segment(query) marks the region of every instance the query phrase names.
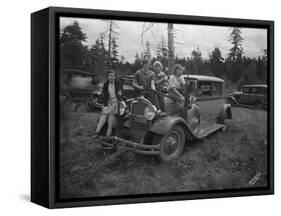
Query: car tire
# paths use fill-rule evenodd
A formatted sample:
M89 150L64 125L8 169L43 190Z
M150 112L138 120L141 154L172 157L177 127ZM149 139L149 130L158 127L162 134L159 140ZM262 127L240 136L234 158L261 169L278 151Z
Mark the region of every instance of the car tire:
M255 103L255 107L258 109L264 109L264 103L263 105L262 101L256 101Z
M224 125L221 129L222 132L225 132L228 128L230 120L231 119L225 119L224 121Z
M219 124L223 124L223 127L221 127L221 131L223 131L223 132L227 130L230 122L232 120L228 118L227 115L227 114L223 115L222 115L218 117L217 122Z
M185 135L184 131L182 127L178 125L176 125L166 134L162 136L156 136L154 142L152 143L156 144L160 144L160 154L159 156L161 160L165 162L169 162L178 159L179 157L182 153L184 149L185 141Z

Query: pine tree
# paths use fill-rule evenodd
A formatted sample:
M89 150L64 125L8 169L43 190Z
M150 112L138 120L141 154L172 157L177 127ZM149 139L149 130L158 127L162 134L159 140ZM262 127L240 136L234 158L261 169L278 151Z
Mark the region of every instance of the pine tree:
M118 49L117 51L118 46L116 42L116 40L114 37L112 40L112 48L111 63L114 67L115 66L117 65L119 61L118 58L119 54L118 56Z
M60 60L61 62L61 66L64 67L78 68L83 66L87 52L87 47L83 45L83 42L85 42L87 38L86 34L82 32L81 27L80 27L78 22L74 21L73 23L64 27L60 36L60 48L61 56Z
M114 21L113 20L109 20L108 22L107 20L107 29L105 33L106 34L108 35L108 51L107 49L108 55L108 65L112 65L111 59L112 61L113 47L113 40L115 40L114 44L115 43L116 45L117 36L118 34L117 29L119 28L118 24Z
M236 27L234 27L230 29L231 31L229 38L229 41L232 43L233 47L228 51L230 51L228 55L228 59L231 61L236 62L241 60L242 58L243 53L243 49L242 45L243 37L241 36L241 32L240 28Z
M222 57L220 49L217 47L216 46L209 56L210 63L213 64L217 64L222 63L224 59Z
M212 72L215 76L222 77L224 74L223 60L220 49L217 47L216 46L212 52L211 52L209 56L210 68Z
M149 41L147 41L146 40L145 45L143 52L143 58L145 58L149 60L153 59L152 58L151 48L150 45Z
M163 35L161 38L161 40L158 44L156 50L156 55L157 59L162 60L160 59L167 58L168 52L167 42L164 37Z
M195 51L194 49L191 53L192 58L191 58L194 62L199 63L201 63L203 61L202 56L202 54L198 46Z

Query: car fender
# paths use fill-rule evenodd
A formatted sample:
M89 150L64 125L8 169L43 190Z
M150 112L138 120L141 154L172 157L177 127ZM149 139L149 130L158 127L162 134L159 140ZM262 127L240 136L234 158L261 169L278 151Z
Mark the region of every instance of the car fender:
M218 118L220 122L221 121L222 121L226 119L232 119L232 115L231 106L230 104L223 104L221 111Z
M183 127L187 139L191 140L195 138L196 138L194 134L191 131L185 120L181 117L173 115L171 116L165 116L160 118L156 120L152 126L149 131L159 135L164 135L168 133L175 125L181 125L181 127Z
M235 102L233 103L236 104L237 106L238 102L233 95L228 95L227 97L227 101L228 100Z
M188 119L190 119L195 112L199 113L200 117L201 116L201 112L199 106L198 105L194 103L195 104L192 104L190 109L188 111Z

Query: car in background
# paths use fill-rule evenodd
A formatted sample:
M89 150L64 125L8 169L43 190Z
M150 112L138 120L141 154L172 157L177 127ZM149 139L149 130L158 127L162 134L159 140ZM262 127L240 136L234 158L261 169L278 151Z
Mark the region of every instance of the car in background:
M240 91L232 93L231 95L228 95L227 100L230 104L235 105L242 105L248 106L255 107L259 109L267 109L267 85L263 84L258 84L260 85L243 85L240 89Z
M99 82L96 74L80 70L74 69L60 69L60 96L66 100L74 104L74 111L78 111L81 106L86 107L87 111L93 111L100 110L102 107L100 99L102 90L102 86Z
M105 124L101 131L102 135L95 141L108 148L125 148L140 154L149 155L154 155L159 156L162 161L171 161L177 159L183 151L185 144L187 144L192 140L204 138L215 131L221 129L223 132L227 127L232 116L230 105L225 103L224 98L224 80L214 77L194 75L184 75L185 85L184 84L185 99L184 103L179 103L167 94L155 90L149 89L151 91L163 97L164 101L164 109L158 110L147 98L141 97L131 98L125 101L120 101L116 124L112 136L104 136L108 126Z

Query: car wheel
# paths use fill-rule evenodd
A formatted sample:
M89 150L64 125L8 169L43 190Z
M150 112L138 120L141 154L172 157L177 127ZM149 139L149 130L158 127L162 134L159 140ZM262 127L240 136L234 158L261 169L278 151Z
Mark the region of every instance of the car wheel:
M263 103L260 101L256 101L255 103L255 107L258 109L263 109L264 107Z
M162 161L167 162L177 159L181 154L183 152L185 141L185 136L183 128L178 125L177 125L169 131L166 135L162 136L156 137L155 144L160 144L160 157Z
M221 129L224 133L228 128L230 121L230 119L225 119L224 122L224 124L222 128Z

